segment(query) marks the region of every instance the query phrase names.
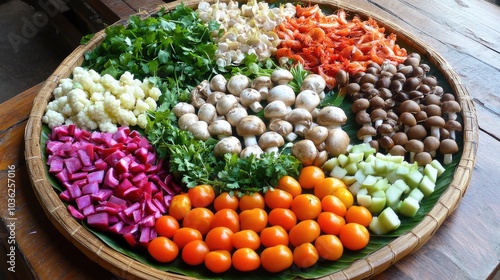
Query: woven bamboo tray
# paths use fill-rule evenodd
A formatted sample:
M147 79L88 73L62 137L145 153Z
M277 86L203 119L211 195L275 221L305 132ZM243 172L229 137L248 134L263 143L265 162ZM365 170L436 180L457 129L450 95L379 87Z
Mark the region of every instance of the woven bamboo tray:
M392 23L346 2L314 0L310 4L320 4L334 9L340 8L363 17L372 17L389 32L397 34L399 42L403 42L427 59L442 73L454 92L462 108L463 126L463 152L450 184L431 210L415 228L364 258L356 261L347 268L328 276L331 279L357 279L366 278L380 273L405 256L417 250L431 238L444 221L456 208L468 188L475 162L478 140L478 126L475 108L467 91L460 81L457 75L443 58L423 42ZM104 38L105 34L103 30L96 34L90 42L75 49L45 82L35 99L25 132L25 156L33 189L46 214L55 227L80 250L88 257L117 276L129 279L187 279L187 277L158 270L135 260L112 249L86 229L71 216L50 183L45 172L45 164L41 151L42 116L54 90L61 79L69 77L75 67L80 66L85 52L94 49ZM177 1L157 7L155 10L138 13L142 18L155 14L162 8L170 10L176 7L181 1ZM189 0L183 2L188 6L195 7L199 1Z

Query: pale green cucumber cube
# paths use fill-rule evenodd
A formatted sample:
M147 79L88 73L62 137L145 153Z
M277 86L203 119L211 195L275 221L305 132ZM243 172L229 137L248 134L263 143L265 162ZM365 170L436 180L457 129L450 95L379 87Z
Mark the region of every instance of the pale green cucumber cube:
M445 168L443 166L438 160L434 159L431 163L432 166L438 170L438 177L442 175L442 174L445 170Z
M406 178L406 182L411 189L413 189L417 187L424 176L418 169L413 169L415 170L410 171Z
M386 172L389 173L395 170L396 170L399 165L400 164L392 161L386 161Z
M366 175L375 175L376 173L374 166L373 161L369 162L366 162L366 163L363 168L363 173Z
M365 159L365 162L373 162L376 158L374 154L372 154L368 155Z
M386 207L386 198L384 193L384 197L380 197L374 196L372 194L371 201L371 205L368 207L367 207L369 211L373 214L377 214L384 210Z
M392 208L388 207L387 206L378 216L378 220L384 227L388 232L395 230L401 225L401 221L396 213Z
M395 170L391 172L386 175L386 178L390 184L392 184L398 180L403 179L403 176L397 174L396 171L397 170Z
M362 152L355 152L357 153L350 152L348 156L350 164L351 163L358 163L362 161L364 157L364 153Z
M374 168L377 173L378 174L382 174L386 173L387 169L387 161L385 159L377 158L376 158L374 162Z
M366 194L362 194L358 193L356 196L357 204L361 206L363 206L367 208L371 206L372 204L372 198L370 195Z
M349 152L352 153L364 153L372 148L368 143L362 143L352 146L352 147Z
M398 175L404 177L408 176L410 172L410 167L408 165L404 164L401 164L396 168L395 173Z
M334 167L330 174L330 176L338 179L342 179L343 177L347 175L347 170L346 170L338 165Z
M438 175L438 170L430 164L427 164L424 169L424 175L429 177L434 183L436 183Z
M353 176L345 175L347 176L345 176L341 179L345 184L349 186L350 185L351 185L356 182L356 178Z
M434 192L435 188L435 184L428 176L424 176L419 185L418 186L419 190L420 189L424 195L425 196L427 196Z
M411 190L408 196L408 197L412 197L413 198L419 202L424 198L424 195L420 189L416 188L412 190Z
M374 234L379 235L386 234L388 231L383 224L379 221L378 217L374 216L376 217L373 217L368 227L370 231L372 231Z
M378 178L372 175L367 175L365 179L361 184L361 186L365 188L370 189L375 185L378 180Z
M387 155L383 154L379 152L378 151L375 155L375 157L379 159L386 160Z
M410 196L404 199L399 207L399 213L402 215L409 217L414 217L419 209L420 208L419 201Z
M361 184L358 182L356 182L354 183L348 187L348 189L354 197L355 196L359 193L358 192L363 188L361 188Z
M401 199L402 193L403 195L403 190L394 184L390 186L389 187L386 191L386 197L387 201L386 202L388 207L395 207Z
M357 164L355 162L351 162L344 167L344 168L347 172L347 175L354 175L358 169Z
M345 167L349 162L349 160L348 156L344 154L340 154L337 158L339 163L341 167Z
M385 191L389 187L389 183L387 178L380 178L371 189L372 193L373 192L380 190Z
M327 172L332 171L335 166L339 165L339 163L337 157L333 157L326 161L322 167L322 169L326 171Z
M392 155L386 155L386 160L392 162L396 163L398 164L403 163L404 160L404 156Z
M407 193L411 190L409 185L403 180L401 179L396 181L391 185L398 187L402 192L406 194Z
M363 171L364 170L359 169L358 170L354 175L354 176L356 179L356 181L360 183L364 181L366 177L366 176Z

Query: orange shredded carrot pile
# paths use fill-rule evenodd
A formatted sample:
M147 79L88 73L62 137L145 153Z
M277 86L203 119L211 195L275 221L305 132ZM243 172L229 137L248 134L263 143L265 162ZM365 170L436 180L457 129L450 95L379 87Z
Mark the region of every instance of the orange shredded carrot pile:
M380 65L385 62L392 63L396 65L404 61L407 56L407 51L396 44L396 34L386 35L384 27L379 27L377 21L371 18L363 21L356 15L350 20L346 19L346 12L340 9L336 14L326 15L322 12L318 5L303 7L296 5L296 17L291 17L276 27L276 31L281 41L276 54L277 58L286 57L295 60L303 65L305 69L321 75L326 81L329 88L336 87L335 75L341 69L350 74L366 70L368 64L374 62Z

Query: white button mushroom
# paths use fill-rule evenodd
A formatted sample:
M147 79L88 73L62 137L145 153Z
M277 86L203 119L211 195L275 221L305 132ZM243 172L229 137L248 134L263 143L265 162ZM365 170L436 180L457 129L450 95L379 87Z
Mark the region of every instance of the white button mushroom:
M227 95L224 92L220 91L213 91L211 95L207 97L206 102L211 104L216 105L217 102L225 95Z
M278 119L285 119L286 115L288 114L288 110L286 105L283 101L279 100L275 100L267 104L265 108L264 109L264 116L270 123Z
M251 145L253 146L249 146L243 149L240 154L240 158L244 158L253 155L257 158L261 157L260 156L264 151L257 145Z
M248 115L250 116L243 117L238 124L236 128L238 135L244 138L244 143L246 147L253 145L257 145L257 141L256 136L259 136L265 132L266 127L263 121L258 117L254 115Z
M215 120L215 121L211 123L208 127L209 133L215 138L222 139L228 137L232 135L232 127L230 123L228 121L224 120Z
M258 145L267 153L272 153L273 151L277 155L280 147L284 145L284 139L281 135L276 132L271 131L267 131L260 136L258 141Z
M291 81L293 80L293 75L289 70L283 69L277 69L272 72L271 77L272 82L278 85L283 85L287 84Z
M319 109L317 108L321 101L319 96L315 91L311 90L303 90L296 96L295 105L296 108L302 108L306 109L311 113L313 117L317 117L316 116L319 111Z
M203 141L208 139L212 136L211 135L208 130L208 125L206 122L202 121L199 121L195 122L189 126L188 131L192 133L195 139L202 140L204 140Z
M174 113L177 118L179 118L183 115L187 113L195 113L195 109L193 105L186 102L179 102L172 108L172 112Z
M189 127L194 123L198 121L199 121L199 119L197 115L193 113L187 113L183 115L178 119L178 125L181 130L188 130Z
M309 129L312 123L312 117L311 113L307 110L303 108L295 108L289 112L286 118L286 120L294 125L294 133L295 133L300 136L304 136L305 132Z
M221 92L225 92L226 91L227 81L225 77L221 74L216 74L210 81L210 88L212 91L213 92L217 91Z
M287 121L286 120L276 119L270 123L268 127L269 129L270 130L278 133L285 138L288 142L292 142L295 141L298 136L298 135L293 132L293 125Z
M223 96L222 96L216 104L216 110L219 115L226 115L229 110L239 104L238 102L239 102L237 97L231 94L227 94Z
M243 90L243 89L248 88L250 84L250 80L247 76L240 74L236 74L238 75L234 75L230 78L229 79L227 83L227 88L228 92L236 96L240 96L240 95Z
M242 107L234 107L229 110L229 112L225 115L225 119L234 127L236 127L241 119L244 117L248 116L248 113L246 109Z
M251 88L246 88L241 92L240 97L240 101L243 106L248 107L254 112L256 113L260 112L263 108L263 106L259 103L262 99L260 92L255 89Z
M328 136L328 130L326 127L318 125L306 131L304 135L305 138L310 140L314 142L318 150L320 151L324 150L324 146L325 146L324 142Z
M316 117L316 120L319 125L323 125L324 126L331 130L332 129L341 129L341 125L345 124L346 120L347 122L347 117L345 113L341 108L334 106L324 106L318 113Z
M214 155L217 156L222 156L227 153L236 154L240 154L242 150L242 146L241 143L238 138L233 136L229 136L220 140L215 146L214 149Z
M215 106L209 103L204 103L199 109L197 113L199 120L204 121L208 124L210 124L216 119L217 115L216 109Z
M272 88L273 84L270 77L266 76L262 76L255 78L252 82L252 88L256 89L261 94L262 100L266 100L270 88Z
M268 94L267 99L268 102L272 102L278 100L280 100L284 102L287 107L288 111L291 111L291 106L294 104L295 100L295 93L291 87L287 85L278 85L270 89L270 90Z
M324 78L320 75L316 74L310 74L302 82L300 90L302 91L307 89L315 91L319 96L321 100L322 98L323 100L325 93L324 95L324 90L326 87L326 82Z

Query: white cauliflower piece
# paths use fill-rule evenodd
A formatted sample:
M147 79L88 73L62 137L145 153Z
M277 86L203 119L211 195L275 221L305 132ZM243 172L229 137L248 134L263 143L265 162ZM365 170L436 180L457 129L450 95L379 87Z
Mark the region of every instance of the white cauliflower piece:
M83 128L89 130L95 130L98 126L96 122L92 120L92 119L89 115L88 110L84 110L82 111L81 111L77 114L71 117L73 121L78 127Z
M134 81L134 77L130 72L126 71L126 72L122 74L119 80L119 81L122 86L129 85L133 85Z
M89 76L90 76L94 83L100 83L101 77L99 73L92 69L91 68L88 72Z
M56 111L52 110L48 110L42 118L42 121L47 124L48 124L49 128L54 128L54 127L62 125L65 121L65 117L60 113Z
M119 97L119 99L121 103L121 107L125 109L130 110L134 108L135 106L136 100L133 94L128 92L122 93Z
M76 114L81 111L86 107L90 105L90 100L88 99L88 95L84 90L77 88L76 88L68 92L68 103L71 107L73 112Z
M119 111L118 115L116 116L118 124L122 125L123 126L135 126L137 123L137 118L132 111L127 110L120 108Z
M144 113L148 110L149 110L149 105L144 101L140 99L138 99L136 103L135 109L134 110L134 114L137 116Z
M149 109L149 110L154 111L157 109L157 104L155 100L150 97L149 97L144 100L147 105L148 103Z
M144 114L139 114L137 117L137 125L141 128L146 128L147 124L147 118L146 114L142 113Z
M152 87L148 92L148 96L152 98L153 100L157 101L161 95L161 91L156 87Z
M117 94L120 90L121 87L119 82L110 75L108 74L106 74L101 77L101 83L104 87L107 90L115 94Z
M117 130L117 125L114 124L110 122L99 123L99 130L105 132L111 133L115 133Z
M68 78L66 78L61 80L60 79L59 88L60 86L62 90L62 94L66 95L69 91L73 89L73 80Z
M109 92L105 92L104 95L104 106L106 111L110 116L114 116L118 115L120 108L121 103L119 99L115 99L117 98Z
M90 100L95 103L95 102L102 101L104 100L104 96L103 92L97 91L95 92L93 92L91 96Z

